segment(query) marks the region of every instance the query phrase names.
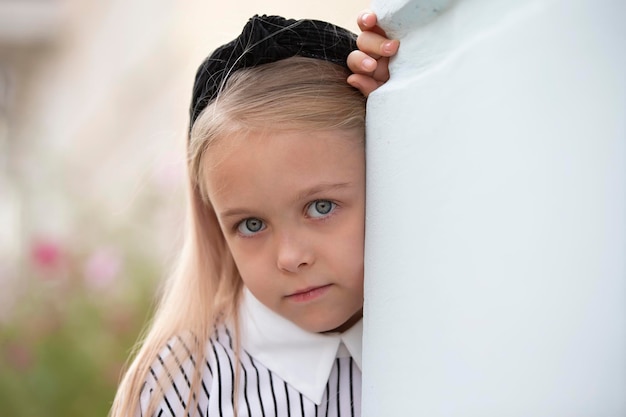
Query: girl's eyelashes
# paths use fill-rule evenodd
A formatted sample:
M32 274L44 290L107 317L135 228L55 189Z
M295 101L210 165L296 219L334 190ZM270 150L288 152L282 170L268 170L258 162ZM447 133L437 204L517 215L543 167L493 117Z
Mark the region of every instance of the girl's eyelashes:
M241 235L246 236L251 236L265 229L266 226L262 220L257 218L248 218L243 220L237 224L237 230Z
M338 204L329 200L320 199L310 202L305 209L305 213L308 218L317 219L322 219L331 215L332 215ZM250 217L242 220L238 223L235 226L236 231L241 235L245 237L250 237L266 229L267 226L263 220L254 217Z
M306 208L306 216L313 218L322 218L327 216L331 214L334 209L336 208L337 204L329 200L316 200L308 204Z

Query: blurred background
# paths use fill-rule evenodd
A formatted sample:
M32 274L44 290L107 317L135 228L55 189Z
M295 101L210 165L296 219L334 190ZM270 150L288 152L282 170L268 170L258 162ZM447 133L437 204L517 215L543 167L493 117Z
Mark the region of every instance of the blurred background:
M280 14L286 17L324 19L356 31L356 14L370 3L364 0L302 2L237 0L232 2L155 0L0 0L0 417L107 415L123 365L140 331L149 316L160 283L167 274L181 242L184 211L184 144L191 87L196 67L211 50L235 37L252 14Z

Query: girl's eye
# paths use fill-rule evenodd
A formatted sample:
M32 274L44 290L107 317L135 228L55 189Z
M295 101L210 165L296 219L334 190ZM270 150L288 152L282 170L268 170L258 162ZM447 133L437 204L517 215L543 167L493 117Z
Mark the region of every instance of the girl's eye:
M266 227L263 221L257 218L249 218L240 222L237 227L238 232L245 236L250 236L255 234L261 231Z
M337 204L331 201L327 200L316 200L309 204L307 208L306 213L309 217L314 218L320 218L324 217L328 215L333 211Z

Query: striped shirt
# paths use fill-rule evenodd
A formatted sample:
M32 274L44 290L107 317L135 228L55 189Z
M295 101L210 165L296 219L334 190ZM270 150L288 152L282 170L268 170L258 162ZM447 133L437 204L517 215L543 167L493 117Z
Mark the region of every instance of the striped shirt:
M207 345L205 362L201 364L201 383L196 393L197 403L190 415L218 417L234 416L234 401L238 406L238 417L359 417L361 413L361 398L360 341L362 329L362 321L343 334L322 335L306 332L287 320L270 311L246 291L240 312L242 350L239 356L239 363L235 360L234 342L231 334L226 326L220 326ZM173 354L176 343L183 343L180 338L170 342L154 363L142 390L139 416L143 417L151 395L159 389L155 378L164 375L163 363L168 360L175 360L179 371L176 375L165 375L171 383L156 411L155 416L182 416L189 394L191 378L196 365L191 358L181 362ZM235 371L239 380L238 393L234 388Z

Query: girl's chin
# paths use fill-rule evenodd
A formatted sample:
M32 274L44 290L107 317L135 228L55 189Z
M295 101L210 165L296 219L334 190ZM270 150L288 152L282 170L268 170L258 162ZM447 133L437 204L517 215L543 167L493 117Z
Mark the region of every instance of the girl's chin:
M321 333L342 333L348 330L359 321L362 317L362 309L361 309L341 325L336 327L329 330L318 332Z

